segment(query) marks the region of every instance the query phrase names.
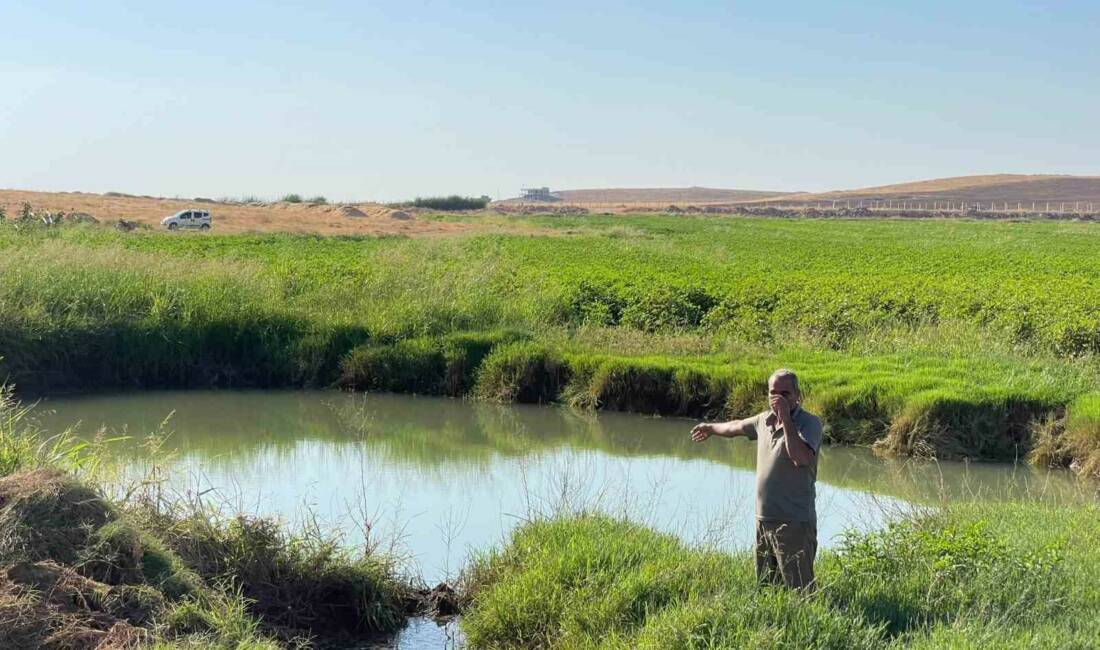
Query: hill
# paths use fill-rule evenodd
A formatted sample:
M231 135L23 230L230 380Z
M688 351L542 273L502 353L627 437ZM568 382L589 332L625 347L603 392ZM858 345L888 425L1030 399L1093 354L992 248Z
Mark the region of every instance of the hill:
M1088 202L1100 203L1100 176L1038 175L997 174L945 178L848 190L785 195L781 198L785 204L809 203L817 201L852 200L911 200L981 202ZM759 199L752 202L768 201Z
M130 195L117 193L98 194L79 192L38 192L18 190L0 190L0 205L12 219L24 203L29 203L36 212L44 211L87 214L101 221L116 221L122 219L158 229L161 219L183 209L206 209L212 213L215 231L223 233L248 232L289 232L339 235L442 234L472 229L471 224L445 223L417 218L414 210L396 211L377 203L330 204L216 201L204 198L188 199Z
M788 192L688 187L690 188L615 188L562 190L553 192L562 202L571 203L647 203L662 204L719 203L743 202L783 196L792 193ZM520 202L521 198L513 198L504 202Z

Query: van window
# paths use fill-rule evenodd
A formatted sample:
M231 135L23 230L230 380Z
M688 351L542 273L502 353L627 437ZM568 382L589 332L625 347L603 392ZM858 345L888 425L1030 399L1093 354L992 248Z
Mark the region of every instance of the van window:
M184 212L180 214L179 218L182 219L190 219L191 217L191 212Z

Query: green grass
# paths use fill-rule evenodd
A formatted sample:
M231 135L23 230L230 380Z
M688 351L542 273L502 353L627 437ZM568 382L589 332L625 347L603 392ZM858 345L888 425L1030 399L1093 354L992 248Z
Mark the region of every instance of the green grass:
M882 532L849 535L837 550L822 553L818 560L819 592L809 598L777 588L757 588L749 552L729 554L687 547L673 537L604 516L568 516L533 522L517 530L506 548L481 555L465 575L465 594L471 603L461 623L472 648L720 648L743 647L810 648L949 647L1088 647L1100 634L1100 517L1095 505L1053 506L1017 503L959 505L933 514L914 513Z
M1082 396L1100 392L1096 352L1100 334L1097 231L1091 224L880 220L836 221L669 216L523 218L532 235L480 235L427 239L263 235L172 237L77 226L51 229L0 227L0 370L30 393L109 387L326 386L457 395L703 417L742 414L761 406L762 380L776 366L792 366L803 375L811 403L830 422L833 442L872 444L885 453L1004 459L1031 453L1036 460L1098 473L1096 412ZM1039 421L1057 420L1051 444L1039 445ZM777 249L799 262L775 271ZM514 222L518 217L467 216L446 218Z
M744 348L740 353L690 357L612 355L555 351L531 342L494 349L483 365L479 385L480 395L507 401L545 402L559 399L580 407L596 407L665 415L682 415L713 418L758 412L765 408L766 379L777 366L797 367L802 379L807 407L825 418L828 441L849 444L874 444L878 450L891 455L927 455L948 458L966 457L1011 460L1030 451L1037 420L1070 402L1092 384L1068 365L1031 363L985 356L958 358L919 352L857 356L837 352L796 348L765 351ZM1095 436L1080 435L1073 457L1096 444ZM1092 413L1079 411L1076 403L1069 409L1078 422L1092 422ZM988 378L975 384L974 377Z

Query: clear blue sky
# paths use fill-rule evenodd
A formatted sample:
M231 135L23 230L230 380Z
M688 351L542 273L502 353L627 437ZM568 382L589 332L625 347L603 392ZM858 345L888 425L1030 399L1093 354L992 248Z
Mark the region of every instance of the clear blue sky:
M184 196L323 194L332 199L396 199L439 193L515 195L519 187L704 186L732 188L822 190L945 176L992 172L1100 174L1100 2L809 2L439 3L418 1L355 3L16 3L0 0L0 187L51 190L117 191Z

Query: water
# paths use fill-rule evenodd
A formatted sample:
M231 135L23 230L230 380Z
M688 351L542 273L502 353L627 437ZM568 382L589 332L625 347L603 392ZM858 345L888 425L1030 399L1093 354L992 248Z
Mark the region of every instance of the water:
M308 517L343 530L350 544L371 543L402 552L408 570L431 584L456 577L471 552L502 544L511 528L532 516L562 508L593 508L626 516L694 543L737 549L751 544L754 497L754 442L714 438L700 445L689 442L690 420L609 413L586 415L555 407L503 406L444 399L380 394L356 395L325 391L174 391L53 398L40 402L37 419L51 433L76 425L84 437L101 430L130 438L111 444L125 476L138 477L148 472L154 457L144 437L155 430L168 434L155 463L169 459L169 488L249 512L278 515L296 524ZM1048 499L1074 498L1078 493L1072 477L1062 472L1040 472L1014 465L884 461L862 449L825 448L820 456L818 491L819 536L822 547L833 545L844 530L881 526L890 515L915 504L965 498L995 499L1025 495ZM457 634L455 627L415 620L397 641L401 648L444 647Z

